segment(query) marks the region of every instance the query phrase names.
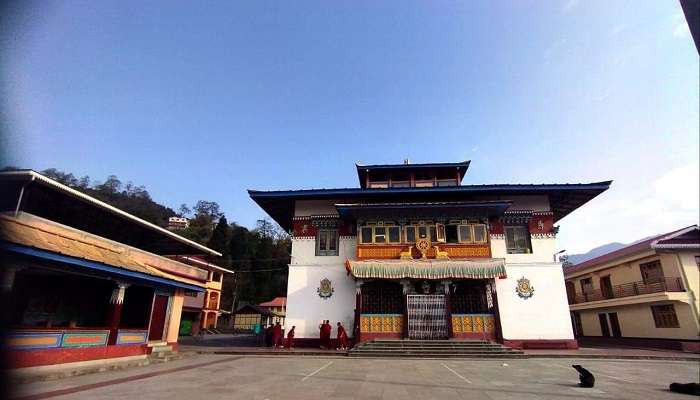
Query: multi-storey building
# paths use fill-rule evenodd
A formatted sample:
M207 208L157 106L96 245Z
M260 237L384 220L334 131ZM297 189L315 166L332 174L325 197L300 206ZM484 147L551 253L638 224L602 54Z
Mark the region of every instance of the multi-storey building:
M176 256L175 259L181 262L203 269L207 271L206 290L205 292L196 293L192 292L185 296L184 300L180 331L180 335L196 335L204 329L218 328L218 320L221 314L221 294L224 274L233 274L234 272L204 260L198 257L186 256Z
M610 181L585 184L538 184L461 185L469 165L469 161L458 163L379 165L356 165L360 188L272 191L249 191L251 198L292 235L292 251L288 282L286 327L296 326L296 337L308 341L318 338L318 325L323 320L342 322L351 336L361 341L373 338L487 338L515 347L538 346L568 348L576 346L571 327L561 264L555 261L555 223L608 188Z
M576 336L587 342L613 343L630 345L671 348L695 351L699 349L700 318L698 312L700 305L698 289L700 285L700 233L698 225L689 227L643 240L568 268L565 271L567 294Z

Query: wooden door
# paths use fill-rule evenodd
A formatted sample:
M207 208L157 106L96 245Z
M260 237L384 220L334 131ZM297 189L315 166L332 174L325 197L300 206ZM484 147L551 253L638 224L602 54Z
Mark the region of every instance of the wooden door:
M601 330L602 336L607 337L611 336L610 335L610 331L608 323L606 314L605 313L602 313L598 314Z
M168 304L169 296L156 294L154 299L151 317L148 340L151 341L162 340L164 331Z
M613 291L611 283L610 276L605 276L600 278L600 282L601 292L603 296L605 299L609 299L613 298Z
M610 320L610 324L612 332L612 336L615 337L621 337L621 331L618 318L617 313L608 313L608 316Z

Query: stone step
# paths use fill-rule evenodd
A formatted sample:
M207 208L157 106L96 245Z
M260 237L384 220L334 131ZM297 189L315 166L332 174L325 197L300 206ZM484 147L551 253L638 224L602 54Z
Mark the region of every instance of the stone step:
M488 342L484 343L452 343L448 342L436 343L422 343L406 342L402 343L400 342L392 343L370 342L363 342L363 345L372 346L411 346L434 347L442 347L446 346L455 347L470 347L491 346L495 345L499 346L501 344Z
M352 353L424 353L447 354L478 354L501 353L516 353L519 351L508 349L501 349L479 350L434 350L424 349L388 350L360 349L353 349L349 351Z
M455 353L449 354L423 353L419 354L407 353L385 352L373 353L351 353L347 356L360 358L364 357L371 358L399 358L403 357L420 358L458 358L491 359L501 359L524 358L524 354L514 353L504 353L468 354L463 354Z
M361 345L364 347L369 347L387 349L402 349L411 348L434 349L446 348L449 349L476 349L496 347L501 347L500 345L490 344L464 345L457 344L455 345L449 344L435 345L413 344L400 344L396 343L388 344L381 344L372 343Z
M371 342L378 343L493 343L488 340L482 339L456 339L430 340L408 339L373 339L366 342L367 343Z
M410 357L433 358L515 358L524 356L521 350L515 350L497 343L483 340L385 340L374 339L360 344L347 354L352 357Z

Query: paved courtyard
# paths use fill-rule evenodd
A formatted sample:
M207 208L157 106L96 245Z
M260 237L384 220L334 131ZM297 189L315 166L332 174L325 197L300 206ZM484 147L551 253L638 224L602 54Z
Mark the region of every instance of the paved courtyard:
M17 396L29 399L49 398L59 400L76 399L169 399L243 399L247 400L304 399L509 399L683 399L692 397L667 391L669 383L697 381L700 374L700 364L692 361L592 360L558 359L490 360L406 360L293 357L248 357L224 355L199 355L169 363L24 385L17 388ZM569 365L581 363L596 375L596 387L592 389L578 388L577 374Z

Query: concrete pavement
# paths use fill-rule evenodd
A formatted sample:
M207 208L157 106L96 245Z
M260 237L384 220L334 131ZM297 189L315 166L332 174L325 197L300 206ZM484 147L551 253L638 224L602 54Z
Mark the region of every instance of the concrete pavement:
M685 397L668 391L668 385L673 381L684 382L697 381L700 374L700 364L692 361L601 360L551 359L501 360L410 360L352 359L344 357L246 357L219 355L199 355L170 363L112 372L19 386L16 394L27 399L113 399L136 398L140 400L163 399L175 400L196 398L217 399L324 399L518 399L676 399ZM578 388L577 374L569 365L581 363L596 375L597 385L592 389Z

